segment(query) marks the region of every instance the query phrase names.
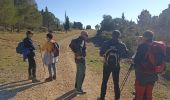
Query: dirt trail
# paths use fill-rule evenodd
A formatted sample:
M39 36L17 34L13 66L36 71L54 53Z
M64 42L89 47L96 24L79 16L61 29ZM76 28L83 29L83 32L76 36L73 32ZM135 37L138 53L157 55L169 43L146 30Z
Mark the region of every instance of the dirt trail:
M60 42L61 48L60 59L58 64L57 65L57 80L55 81L45 83L43 82L45 78L48 77L48 72L46 67L45 70L46 73L44 73L44 69L41 62L40 55L39 53L36 58L38 67L37 72L38 77L42 82L38 83L34 83L34 84L29 81L23 81L22 84L18 84L18 86L11 89L11 91L0 91L0 95L1 99L0 100L14 99L15 100L53 100L73 89L75 80L76 69L74 61L72 52L71 51L68 47L69 42L70 44L71 39L76 37L76 35L64 39ZM97 72L93 72L91 68L87 66L86 73L85 81L83 87L83 88L87 93L84 95L80 96L76 96L73 100L96 100L100 93L100 90L102 78L102 74L98 74ZM130 79L128 80L122 95L121 100L132 100L132 96L131 92L133 91L134 77L134 73L131 73ZM108 87L107 91L106 100L114 100L113 83L111 77L108 83ZM170 93L166 88L165 86L158 84L158 86L156 86L156 90L160 89ZM125 69L121 69L120 80L121 83L125 75L126 71ZM27 79L26 75L23 77ZM94 33L91 35L94 36ZM164 100L166 99L162 99L160 100Z
M35 86L21 92L17 93L17 95L12 99L19 100L22 98L22 100L53 100L65 93L69 91L74 88L75 70L75 64L72 58L73 58L73 56L69 48L68 49L68 44L69 44L72 38L73 38L77 36L73 36L66 38L59 42L61 46L61 50L59 62L57 65L57 80L55 81L39 84ZM46 72L45 70L46 73L44 73L44 69L43 67L40 59L37 59L37 65L41 65L42 66L38 66L38 70L37 72L38 76L37 76L42 82L47 76L48 78L48 73L47 68L45 68ZM35 58L40 58L40 55L39 55Z

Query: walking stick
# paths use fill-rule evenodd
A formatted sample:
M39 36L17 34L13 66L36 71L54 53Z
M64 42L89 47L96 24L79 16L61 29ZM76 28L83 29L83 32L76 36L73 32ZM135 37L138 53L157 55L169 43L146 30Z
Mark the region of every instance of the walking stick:
M43 59L41 47L42 46L38 45L39 47L40 52L41 56L41 61ZM42 62L43 64L44 72L46 75L44 63Z
M129 70L128 68L128 72L127 72L123 81L121 85L120 92L120 94L123 90L126 82L129 76L132 69L134 65L132 64L131 63Z

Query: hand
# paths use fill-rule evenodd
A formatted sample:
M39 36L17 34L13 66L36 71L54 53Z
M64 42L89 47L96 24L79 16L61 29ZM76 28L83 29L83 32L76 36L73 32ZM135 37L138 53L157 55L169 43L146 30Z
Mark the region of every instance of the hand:
M129 64L134 64L134 63L133 59L127 59L126 63L127 62Z
M104 58L100 60L104 63L106 62L106 59Z
M83 58L84 60L84 57L82 56L76 56L76 60L77 58L78 60Z

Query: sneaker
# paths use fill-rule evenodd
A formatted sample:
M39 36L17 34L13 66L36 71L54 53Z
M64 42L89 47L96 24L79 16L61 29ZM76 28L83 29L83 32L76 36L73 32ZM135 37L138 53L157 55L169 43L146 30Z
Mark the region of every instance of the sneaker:
M47 78L46 77L45 81L48 82L52 81L54 79L51 77Z
M97 100L106 100L104 98L98 97Z
M55 76L54 74L53 79L56 80L56 75Z
M82 90L78 91L80 90L77 90L76 93L82 95L87 93Z
M34 83L41 82L35 78L33 78L32 81Z

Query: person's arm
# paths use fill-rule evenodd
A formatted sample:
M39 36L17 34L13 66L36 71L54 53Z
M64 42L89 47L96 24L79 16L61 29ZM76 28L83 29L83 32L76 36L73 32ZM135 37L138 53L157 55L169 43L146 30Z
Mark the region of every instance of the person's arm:
M26 47L32 50L35 50L35 48L32 42L32 41L27 38L25 40L24 38L24 43Z
M73 39L69 45L69 46L73 52L74 53L78 52L77 51L76 47L77 43L76 39Z
M137 49L136 56L135 54L134 61L135 65L140 65L142 62L143 61L145 60L145 55L147 51L147 46L145 45L139 45Z
M124 43L121 44L120 52L119 50L121 58L129 58L130 56L129 51Z
M84 56L84 52L83 48L84 50L84 45L85 45L84 41L79 41L79 43L77 43L76 48L77 48L76 52L77 50L76 54L77 56L82 57Z
M108 49L108 43L109 42L105 41L100 49L100 56L104 57L105 54L107 49Z

